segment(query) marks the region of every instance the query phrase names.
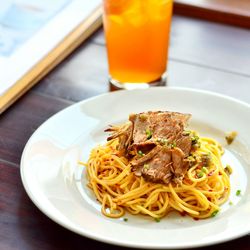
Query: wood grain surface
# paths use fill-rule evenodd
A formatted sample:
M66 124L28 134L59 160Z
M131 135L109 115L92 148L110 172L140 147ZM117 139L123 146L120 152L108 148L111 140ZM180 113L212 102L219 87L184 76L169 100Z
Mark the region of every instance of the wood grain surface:
M234 25L250 29L250 4L249 0L175 0L174 9L175 14L181 14L187 16L195 17L212 21L219 22L231 25Z
M43 122L55 113L71 104L72 102L49 96L34 93L30 92L13 105L8 112L0 116L0 159L16 164L19 164L21 155L23 150L24 146L31 135Z
M109 249L126 249L121 247L113 246L91 240L68 231L55 223L38 210L28 197L21 183L19 164L23 148L31 135L44 121L60 110L76 102L108 91L108 85L107 81L108 71L106 53L102 30L100 30L70 56L9 109L0 116L0 250L48 250ZM195 19L175 16L172 25L172 36L170 50L170 59L168 65L169 79L168 86L180 86L210 90L229 95L250 103L250 61L249 57L250 49L249 45L250 33L243 29L221 25ZM223 244L202 248L208 250L226 250L230 249L249 250L250 246L250 236L246 236Z

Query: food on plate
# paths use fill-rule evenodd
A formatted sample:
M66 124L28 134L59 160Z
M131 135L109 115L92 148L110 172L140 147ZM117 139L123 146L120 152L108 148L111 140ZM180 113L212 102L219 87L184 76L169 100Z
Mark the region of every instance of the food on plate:
M237 132L235 131L231 131L233 132L228 133L225 137L226 140L228 145L232 144L235 139L237 135Z
M223 150L220 144L214 139L199 136L197 132L187 129L191 115L177 112L163 111L149 111L136 114L131 114L127 122L123 124L109 127L106 131L110 133L106 144L95 147L91 152L88 161L84 164L87 168L88 185L93 191L97 199L102 204L102 213L108 217L117 218L122 217L126 210L132 214L142 214L151 216L157 221L172 211L176 211L183 215L188 215L196 219L201 219L213 217L219 212L221 206L228 198L230 191L230 183L229 176L232 171L228 166L224 168L221 162Z

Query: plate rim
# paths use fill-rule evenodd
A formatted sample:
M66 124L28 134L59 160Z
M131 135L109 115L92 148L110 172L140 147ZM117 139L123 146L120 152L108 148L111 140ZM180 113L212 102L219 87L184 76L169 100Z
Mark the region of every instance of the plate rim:
M75 107L96 99L111 95L118 95L122 93L129 92L156 91L155 89L159 90L163 89L165 91L185 91L193 93L200 93L225 99L236 103L242 105L250 110L250 104L233 97L219 93L202 89L182 87L168 87L161 87L145 89L121 90L120 91L110 92L105 93L88 98L70 105L67 107L57 112L51 116L43 122L37 128L32 134L29 138L24 147L21 158L20 163L20 170L21 180L26 193L36 207L45 215L53 221L63 227L81 236L83 236L93 240L95 240L113 245L118 246L141 249L141 248L150 249L186 249L210 246L221 243L236 239L250 234L250 226L247 231L247 229L237 234L208 242L192 243L184 245L178 244L180 245L157 245L151 244L149 245L126 242L126 240L122 241L122 242L116 239L110 239L97 233L93 232L89 232L85 229L78 230L78 228L68 224L66 224L55 216L47 212L34 196L31 190L28 186L28 184L25 180L24 159L26 152L29 148L29 144L31 143L33 139L40 130L44 124L48 122L55 117L64 112Z

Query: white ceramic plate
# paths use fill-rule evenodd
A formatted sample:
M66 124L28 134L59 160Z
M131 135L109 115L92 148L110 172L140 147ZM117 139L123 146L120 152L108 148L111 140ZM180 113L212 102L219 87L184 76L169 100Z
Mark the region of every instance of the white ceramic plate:
M99 96L78 103L56 114L39 127L29 140L24 150L21 162L21 175L24 186L29 196L39 209L57 223L81 235L105 242L129 247L163 249L172 248L187 248L208 245L226 241L245 235L250 232L250 134L249 130L250 118L250 106L237 100L209 92L179 88L162 88L158 87L144 90L120 91ZM224 204L220 213L214 218L196 221L190 218L174 214L163 219L158 223L151 219L143 216L133 216L126 213L127 223L122 219L110 219L103 216L100 211L100 207L93 194L86 186L85 171L77 164L78 160L87 160L91 148L104 141L106 136L103 131L110 124L116 124L125 121L130 113L140 112L150 110L167 110L192 113L191 128L199 131L201 135L213 137L225 147L224 163L230 163L233 169L233 173L231 177L232 190L230 198L234 205ZM238 138L228 147L225 142L225 132L234 130L238 131ZM236 190L241 189L241 195L236 197Z

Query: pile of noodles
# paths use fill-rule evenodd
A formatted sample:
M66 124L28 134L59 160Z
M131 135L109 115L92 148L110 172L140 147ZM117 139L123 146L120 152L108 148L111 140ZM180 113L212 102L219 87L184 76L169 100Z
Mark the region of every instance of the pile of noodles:
M87 163L83 163L87 169L88 185L93 191L96 197L102 206L102 213L109 217L118 218L124 215L125 211L135 214L141 214L148 215L156 219L162 218L172 211L177 211L182 214L186 214L197 219L201 219L210 217L216 214L220 210L219 206L227 200L230 192L230 184L229 177L222 164L221 159L223 151L219 143L210 138L199 138L199 144L188 158L191 164L181 184L170 183L164 184L148 182L142 177L135 176L129 161L122 153L117 150L118 139L111 140L104 145L98 146L92 150L89 159ZM208 159L205 163L201 160L204 156Z

